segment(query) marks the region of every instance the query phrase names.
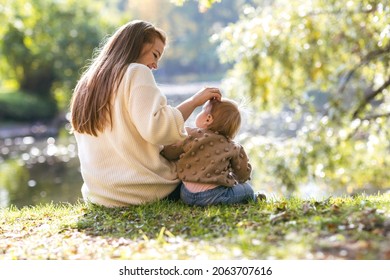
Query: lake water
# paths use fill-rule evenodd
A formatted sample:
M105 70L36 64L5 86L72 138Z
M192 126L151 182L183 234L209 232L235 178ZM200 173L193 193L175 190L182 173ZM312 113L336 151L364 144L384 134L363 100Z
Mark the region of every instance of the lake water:
M12 205L19 207L49 202L67 202L74 203L80 198L80 188L82 181L79 169L79 162L77 156L77 150L74 138L70 135L66 135L66 129L61 129L61 136L51 137L39 139L31 136L1 139L0 142L0 207L5 207Z

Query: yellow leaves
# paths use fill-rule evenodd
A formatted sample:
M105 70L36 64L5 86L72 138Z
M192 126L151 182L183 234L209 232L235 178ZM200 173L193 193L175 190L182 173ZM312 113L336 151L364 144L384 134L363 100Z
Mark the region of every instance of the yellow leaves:
M34 47L34 43L32 37L28 36L27 36L23 38L24 45L29 49L33 48Z
M162 243L166 243L166 238L175 238L175 235L163 226L160 230L160 231L156 239L157 241L158 242L164 244Z
M311 80L315 81L319 79L322 75L322 72L321 63L319 63L319 66L314 65L315 67L311 69L310 74L310 76Z

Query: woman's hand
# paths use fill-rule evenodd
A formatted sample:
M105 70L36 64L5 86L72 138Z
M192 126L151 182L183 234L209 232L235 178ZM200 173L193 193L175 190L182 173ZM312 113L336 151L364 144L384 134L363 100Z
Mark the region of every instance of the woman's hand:
M220 90L217 88L209 87L205 87L205 88L199 91L194 95L188 99L186 100L176 107L182 114L185 122L188 118L197 107L201 106L209 100L216 99L220 101L222 96Z
M205 87L205 88L199 91L193 96L192 97L193 103L194 101L195 108L202 105L209 100L216 99L219 101L221 100L221 93L219 89L217 88L209 87Z

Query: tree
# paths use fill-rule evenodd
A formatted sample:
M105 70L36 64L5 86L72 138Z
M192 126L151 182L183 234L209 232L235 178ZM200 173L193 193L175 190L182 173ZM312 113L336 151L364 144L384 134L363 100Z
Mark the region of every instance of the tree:
M131 0L125 8L126 12L131 13L133 17L150 21L165 30L168 35L168 47L161 62L161 67L156 73L156 77L158 81L170 82L174 81L178 82L200 80L213 80L220 79L226 72L227 66L220 63L216 49L216 45L210 42L210 38L214 33L218 32L229 23L235 22L238 18L239 8L246 0L229 0L223 1L212 6L207 6L207 1L176 1L177 6L165 0Z
M246 6L240 20L236 23L228 26L219 35L221 60L235 64L225 81L225 88L232 93L246 94L253 101L255 108L268 110L275 108L290 110L295 113L295 119L302 123L294 137L275 144L258 145L253 151L253 155L261 155L260 159L256 162L258 177L267 178L292 189L302 182L313 180L325 181L328 186L343 186L350 192L356 188L369 186L380 187L388 187L390 179L389 169L390 103L390 30L388 20L390 16L390 7L379 0L324 1L278 0L269 5L269 1L259 1L258 5ZM320 99L325 100L325 104L319 103Z
M91 57L93 50L99 43L109 25L99 15L98 5L89 5L88 1L66 0L62 1L28 0L11 1L1 0L0 7L6 20L6 24L2 31L3 37L1 44L1 56L7 60L8 75L16 79L22 91L48 99L53 99L55 90L62 90L69 94L79 75L80 68L85 65L86 60Z

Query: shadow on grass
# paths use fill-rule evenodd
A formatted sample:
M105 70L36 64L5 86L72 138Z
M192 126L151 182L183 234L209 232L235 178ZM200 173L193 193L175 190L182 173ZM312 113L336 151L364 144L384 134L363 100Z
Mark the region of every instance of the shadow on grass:
M256 214L258 220L262 215L266 223L266 214L260 212L259 204L233 205L226 206L226 205L203 207L190 207L181 202L160 201L156 203L138 206L134 206L119 208L109 208L97 205L90 205L84 216L79 219L78 224L78 228L91 235L96 235L114 237L123 237L133 239L156 238L160 233L162 228L164 228L173 235L179 235L188 238L216 238L231 234L237 229L237 224L241 221L250 219L250 216Z
M85 213L78 221L77 226L78 230L92 236L97 236L113 238L123 238L138 242L172 237L178 237L182 240L195 243L206 242L211 246L239 249L243 257L261 259L269 258L284 259L390 259L390 216L389 195L368 197L362 196L342 198L330 198L322 201L304 200L293 198L277 201L260 202L243 205L224 205L204 207L191 207L179 202L173 202L163 201L152 204L119 208L108 208L96 205L89 205Z

